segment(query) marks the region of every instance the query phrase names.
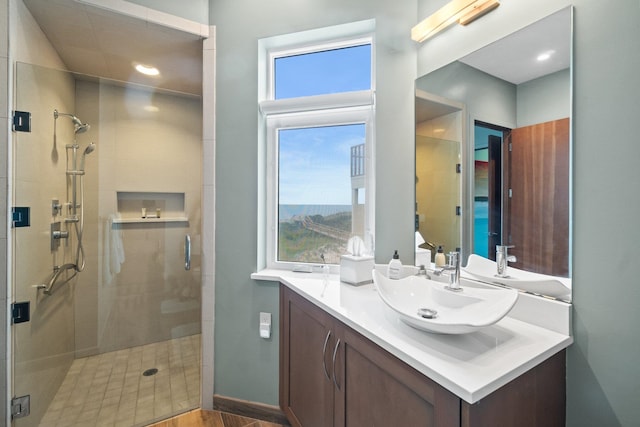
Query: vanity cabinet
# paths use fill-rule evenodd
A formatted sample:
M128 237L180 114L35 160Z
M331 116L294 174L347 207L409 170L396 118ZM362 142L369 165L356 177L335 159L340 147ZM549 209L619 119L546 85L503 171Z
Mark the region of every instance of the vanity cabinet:
M289 288L281 284L280 291L280 406L293 427L448 426L564 426L565 420L565 359L562 351L478 402L469 404L411 367Z
M459 398L423 376L305 299L281 285L281 321L280 398L281 406L292 425L300 427L415 426L446 426L459 425Z

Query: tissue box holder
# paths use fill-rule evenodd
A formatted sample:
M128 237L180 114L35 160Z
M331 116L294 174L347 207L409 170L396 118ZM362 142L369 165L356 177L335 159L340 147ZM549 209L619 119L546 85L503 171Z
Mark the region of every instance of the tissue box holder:
M372 271L374 268L374 256L361 256L343 255L341 256L340 271L340 281L349 284L357 286L370 283L372 282Z

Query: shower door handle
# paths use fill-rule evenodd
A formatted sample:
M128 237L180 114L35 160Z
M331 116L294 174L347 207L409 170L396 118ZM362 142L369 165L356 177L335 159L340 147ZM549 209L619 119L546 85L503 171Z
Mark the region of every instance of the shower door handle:
M191 266L191 240L190 235L187 234L185 237L185 270L190 270Z

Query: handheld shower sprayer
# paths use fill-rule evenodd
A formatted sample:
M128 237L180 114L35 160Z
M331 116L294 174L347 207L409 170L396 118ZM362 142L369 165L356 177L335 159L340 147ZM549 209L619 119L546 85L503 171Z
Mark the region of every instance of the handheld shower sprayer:
M79 170L84 171L85 164L85 160L86 156L94 151L96 147L96 144L92 142L86 147L82 154Z

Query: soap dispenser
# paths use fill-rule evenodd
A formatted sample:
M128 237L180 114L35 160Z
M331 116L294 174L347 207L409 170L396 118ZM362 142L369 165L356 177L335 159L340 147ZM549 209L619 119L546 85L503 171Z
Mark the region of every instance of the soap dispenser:
M444 254L442 245L439 245L435 257L434 262L436 267L442 267L446 264L446 259Z
M391 279L400 279L402 271L402 264L399 258L398 252L396 249L391 261L389 263L387 271L387 276Z

